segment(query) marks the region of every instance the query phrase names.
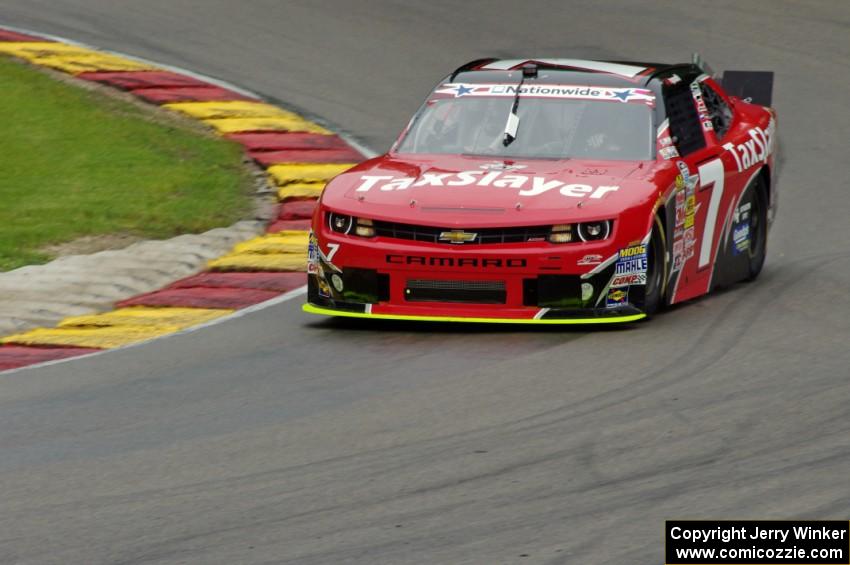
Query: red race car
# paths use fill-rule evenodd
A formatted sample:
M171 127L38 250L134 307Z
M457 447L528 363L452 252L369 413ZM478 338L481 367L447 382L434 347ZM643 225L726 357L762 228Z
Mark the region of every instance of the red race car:
M485 59L465 64L439 83L389 152L356 166L328 183L314 215L310 244L306 311L325 315L420 320L559 324L629 322L650 316L664 305L691 299L720 286L757 277L765 261L767 230L776 210L775 169L776 120L770 105L773 73L726 71L720 84L698 63L670 65L558 59L522 60Z

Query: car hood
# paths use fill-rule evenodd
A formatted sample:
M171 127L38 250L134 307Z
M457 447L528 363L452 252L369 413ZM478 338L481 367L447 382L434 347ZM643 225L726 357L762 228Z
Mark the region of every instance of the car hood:
M323 206L338 212L374 219L426 225L480 227L511 225L534 225L611 218L626 208L656 198L655 162L520 159L500 160L468 156L408 156L386 155L366 162L335 178L325 189L322 199Z

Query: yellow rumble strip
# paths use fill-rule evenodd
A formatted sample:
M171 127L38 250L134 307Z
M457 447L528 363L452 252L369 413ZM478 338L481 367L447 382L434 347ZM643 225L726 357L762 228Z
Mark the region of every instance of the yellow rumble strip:
M208 119L203 121L223 134L253 131L270 131L314 133L325 135L333 135L330 131L314 123L302 118L283 116L279 117L247 118L232 118Z
M65 328L80 327L155 326L168 326L182 329L203 323L230 314L233 310L223 309L188 308L180 307L157 307L133 306L99 314L69 317L62 321L58 326Z
M86 347L108 349L127 345L147 340L176 331L168 326L162 328L139 326L122 326L120 327L50 328L40 328L24 333L3 338L1 343L24 345L63 346Z
M233 249L232 254L253 253L261 254L278 253L297 253L304 255L309 243L309 233L305 231L287 230L256 238L236 245Z
M41 57L58 55L62 54L85 53L95 52L93 50L74 45L55 42L0 42L0 53L4 53L28 60L33 60Z
M207 264L210 269L216 271L261 271L302 272L306 271L307 253L287 253L283 254L271 253L234 253L212 260Z
M59 55L40 58L32 61L33 63L73 74L91 71L131 71L154 70L153 66L109 54L94 52L85 54L73 55Z
M213 101L209 102L184 102L164 104L164 107L198 119L249 118L283 117L293 120L304 120L300 116L266 103L245 101Z
M292 164L284 164L274 165L268 168L268 172L279 186L283 186L295 183L326 183L334 177L356 165L354 164L328 164L294 163Z
M152 70L157 67L119 56L73 45L57 43L23 42L25 43L0 43L0 53L6 53L26 60L34 64L48 67L74 74L89 71L129 71Z
M159 308L131 307L96 315L74 317L63 320L57 328L40 328L0 339L0 343L26 345L92 347L105 349L118 347L147 340L179 331L231 313L228 309Z
M285 202L290 199L301 198L318 199L327 183L321 182L319 183L307 183L289 184L280 188L277 193L277 197L280 202Z

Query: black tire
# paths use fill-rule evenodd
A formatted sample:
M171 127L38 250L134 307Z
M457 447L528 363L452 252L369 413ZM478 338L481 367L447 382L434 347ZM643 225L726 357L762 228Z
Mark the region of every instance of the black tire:
M767 224L768 203L767 188L762 177L758 177L748 188L743 200L751 202L750 223L750 241L748 253L749 265L749 271L746 280L751 281L756 279L762 270L766 256Z
M667 245L665 232L659 216L656 214L649 243L647 247L647 272L646 291L643 310L648 316L652 316L663 306L666 293L666 287L669 274L668 270Z

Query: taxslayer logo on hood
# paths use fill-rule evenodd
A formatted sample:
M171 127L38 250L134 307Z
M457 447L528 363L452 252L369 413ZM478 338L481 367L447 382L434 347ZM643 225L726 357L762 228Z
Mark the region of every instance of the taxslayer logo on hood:
M544 177L526 175L505 171L490 171L475 170L470 171L439 173L427 172L418 177L398 177L383 175L364 175L360 177L360 184L355 187L355 192L386 191L398 191L418 189L438 189L442 187L490 187L498 189L517 190L519 196L537 196L551 191L555 191L566 197L599 199L609 192L617 191L620 187L616 185L597 186L586 184L568 183Z

